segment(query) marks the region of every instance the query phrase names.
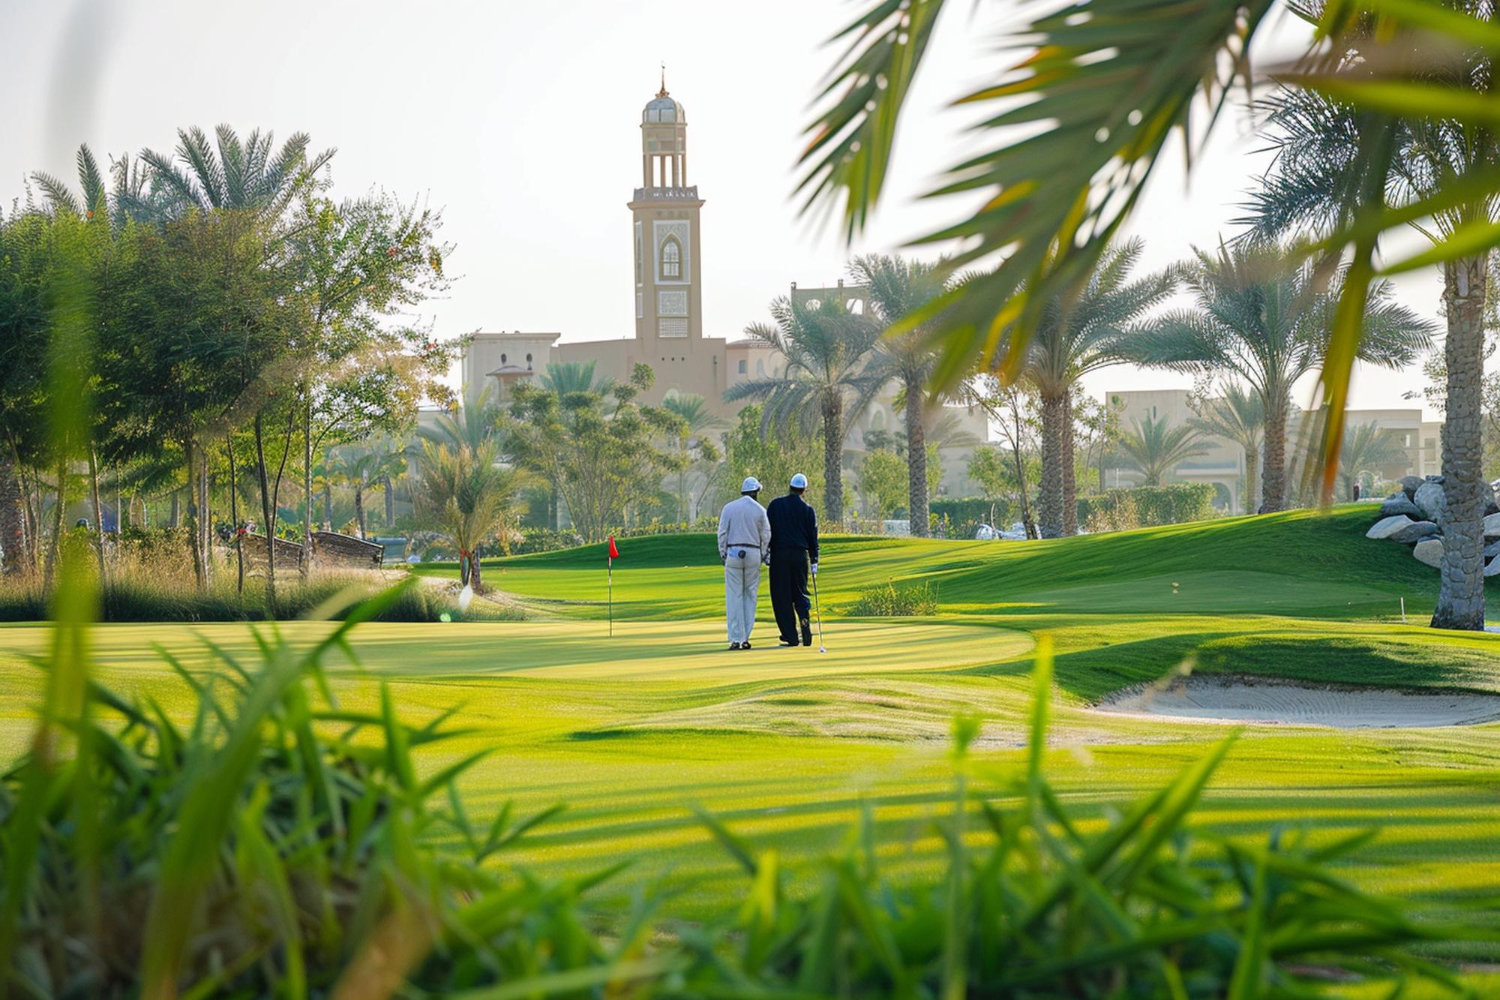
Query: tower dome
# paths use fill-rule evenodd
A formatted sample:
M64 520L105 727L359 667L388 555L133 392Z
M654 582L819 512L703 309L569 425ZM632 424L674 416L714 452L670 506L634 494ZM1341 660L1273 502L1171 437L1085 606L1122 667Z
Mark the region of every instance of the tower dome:
M655 97L643 109L642 124L686 124L685 107L670 96L665 86L664 71L661 88Z

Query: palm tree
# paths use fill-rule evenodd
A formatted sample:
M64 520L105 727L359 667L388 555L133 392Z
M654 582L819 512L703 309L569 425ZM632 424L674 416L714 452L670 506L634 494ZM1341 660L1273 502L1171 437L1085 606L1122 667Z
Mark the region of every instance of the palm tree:
M1320 236L1335 230L1356 208L1361 184L1380 191L1387 203L1400 206L1436 197L1474 173L1493 172L1500 163L1500 151L1490 127L1439 117L1403 120L1378 132L1391 146L1391 154L1372 166L1366 153L1372 137L1371 119L1343 101L1303 91L1280 91L1269 103L1268 127L1276 154L1276 167L1252 198L1250 222L1257 232L1278 235L1290 230L1309 230ZM1444 349L1446 380L1442 467L1445 497L1443 571L1433 626L1473 630L1484 628L1483 519L1490 494L1483 471L1482 390L1490 259L1486 246L1474 246L1461 256L1443 261ZM1461 231L1492 229L1500 217L1500 199L1488 183L1476 195L1416 221L1413 228L1439 248ZM1458 89L1475 88L1488 91L1492 57L1465 46L1422 72ZM1487 20L1493 17L1492 6L1472 0L1455 0L1449 6Z
M764 401L763 426L784 435L796 431L812 434L821 426L824 450L825 514L834 525L843 522L842 456L846 427L860 416L891 377L875 353L882 329L869 318L850 312L842 303L831 299L815 304L779 297L770 304L774 325L754 323L746 329L747 335L777 350L787 361L782 373L739 382L725 392L726 401L750 399Z
M908 472L908 508L912 535L924 537L929 534L929 504L925 439L927 403L942 401L929 399L926 391L938 357L927 330L919 325L883 338L880 347L883 363L900 387L898 403L904 407ZM854 258L849 265L852 276L867 288L876 318L888 331L944 293L948 285L939 262L933 263L904 259L898 256L873 254Z
M173 197L142 159L133 160L128 153L110 163L111 186L107 186L97 161L87 143L80 145L76 158L79 185L77 194L55 175L39 171L31 175L54 212L67 212L91 221L98 218L107 220L113 230L119 230L128 220L156 221L170 213Z
M473 404L452 409L437 418L433 426L418 428L418 436L425 441L457 448L477 449L486 442L496 438L502 433L505 418L502 407L495 401L491 386L487 386Z
M1197 261L1184 268L1185 281L1196 300L1196 308L1176 311L1146 324L1122 352L1131 361L1185 372L1227 374L1244 382L1259 396L1265 415L1265 455L1260 512L1279 511L1286 506L1286 427L1295 382L1322 365L1329 347L1343 274L1328 276L1310 263L1292 267L1281 249L1271 244L1243 241L1210 253L1196 250ZM1390 282L1372 283L1365 299L1358 359L1394 369L1408 365L1431 341L1432 324L1391 300Z
M1372 473L1378 482L1380 469L1387 466L1406 464L1409 456L1396 431L1378 426L1371 421L1353 426L1346 431L1344 446L1341 450L1339 478L1348 499L1354 500L1353 490L1361 475L1367 472Z
M216 127L214 144L200 128L178 129L179 144L172 155L144 149L139 157L152 171L152 189L159 196L152 202L142 203L133 197L126 200L127 211L149 211L169 217L193 210L208 212L218 209L248 210L272 218L279 217L292 200L331 159L337 150L327 150L308 158L309 135L295 132L276 152L273 133L255 130L242 139L230 126L222 124Z
M417 516L459 553L462 583L481 590L481 544L524 511L518 497L528 478L520 469L501 466L498 442L488 439L476 449L427 441L423 442L420 480L413 493Z
M1244 510L1255 509L1259 485L1259 464L1264 441L1265 417L1262 401L1258 395L1247 391L1237 383L1230 381L1222 385L1222 395L1216 398L1200 400L1196 408L1198 415L1189 422L1200 434L1221 438L1241 447L1245 455Z
M614 384L614 380L604 376L595 377L596 361L581 362L549 362L538 380L541 386L561 398L577 392L593 393L602 396L608 396Z
M1143 253L1143 242L1134 239L1107 249L1096 269L1075 293L1049 299L1026 354L1021 373L1036 389L1041 405L1043 454L1039 504L1039 526L1043 537L1071 536L1077 533L1072 389L1086 373L1119 361L1122 341L1131 335L1132 324L1171 295L1178 278L1170 271L1130 281L1129 276Z
M679 521L691 522L691 513L686 481L689 451L696 446L702 458L717 457L717 450L705 436L707 432L723 427L725 423L708 408L706 401L700 394L683 394L670 397L663 401L662 407L682 420L682 429L676 440L679 463L678 475L679 481Z
M913 322L935 319L942 353L934 381L952 385L977 369L1016 377L1049 300L1077 287L1126 225L1169 140L1203 141L1241 82L1250 90L1258 45L1276 0L1202 0L1186 16L1174 0L1140 0L1124 6L1105 0L1080 0L1061 13L1050 6L1008 24L990 77L954 99L983 109L970 142L929 193L974 208L916 237L917 242L954 241L963 247L946 264L953 271L999 261L986 276L951 290ZM1410 121L1460 121L1491 127L1494 113L1475 88L1489 89L1491 48L1475 42L1493 30L1491 4L1458 0L1454 4L1381 4L1376 34L1368 11L1337 3L1292 4L1294 13L1315 24L1306 53L1282 79L1356 105L1367 123L1346 181L1352 204L1315 251L1349 262L1322 380L1335 418L1327 423L1323 454L1330 463L1337 452L1352 369L1383 234L1450 204L1494 192L1490 178L1445 172L1435 180L1442 199L1389 212L1379 178L1398 157L1394 132ZM833 47L839 53L817 96L797 186L805 212L837 215L851 240L866 228L885 189L907 99L946 8L945 0L863 0ZM1386 266L1397 271L1468 257L1500 243L1500 228L1479 226ZM978 1L987 11L1008 11L999 0Z
M1121 434L1116 446L1127 467L1143 473L1143 486L1161 486L1165 476L1187 459L1205 454L1199 431L1188 423L1168 428L1168 418L1165 414L1156 419L1132 420L1132 430Z

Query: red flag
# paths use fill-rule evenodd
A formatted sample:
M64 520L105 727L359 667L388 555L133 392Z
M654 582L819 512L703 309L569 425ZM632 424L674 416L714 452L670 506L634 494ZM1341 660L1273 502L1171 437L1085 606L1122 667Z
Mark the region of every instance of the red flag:
M610 536L608 542L608 555L610 559L619 558L619 553L613 536Z

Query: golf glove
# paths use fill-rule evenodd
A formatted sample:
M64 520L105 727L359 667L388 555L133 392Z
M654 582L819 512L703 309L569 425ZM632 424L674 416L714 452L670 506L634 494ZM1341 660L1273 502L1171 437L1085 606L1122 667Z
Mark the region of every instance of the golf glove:
M811 575L815 578L817 574L818 570L818 562L811 562Z

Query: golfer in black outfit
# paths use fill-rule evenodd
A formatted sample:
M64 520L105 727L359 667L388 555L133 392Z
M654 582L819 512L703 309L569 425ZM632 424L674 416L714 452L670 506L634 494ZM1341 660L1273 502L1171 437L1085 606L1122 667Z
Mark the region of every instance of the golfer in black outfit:
M816 512L801 498L807 486L807 478L799 473L792 478L788 494L771 501L767 513L771 528L770 557L770 587L772 604L783 646L814 645L809 618L811 606L808 593L809 572L816 576L819 554Z

